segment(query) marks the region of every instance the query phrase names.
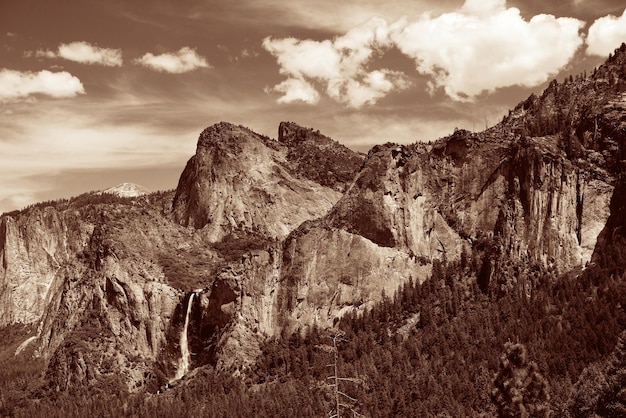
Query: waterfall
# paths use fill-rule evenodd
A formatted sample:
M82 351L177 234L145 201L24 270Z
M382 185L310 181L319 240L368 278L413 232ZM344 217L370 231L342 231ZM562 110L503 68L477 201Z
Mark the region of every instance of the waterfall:
M187 332L188 334L188 329L189 319L192 307L195 294L192 292L189 298L187 308L185 320L183 329L180 338L181 357L179 361L177 371L174 379L176 380L181 378L188 372L191 361L191 356L189 348L188 339Z

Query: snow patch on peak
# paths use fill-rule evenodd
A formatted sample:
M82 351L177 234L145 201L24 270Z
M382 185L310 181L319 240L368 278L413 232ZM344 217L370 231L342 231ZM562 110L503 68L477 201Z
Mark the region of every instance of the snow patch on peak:
M144 187L140 185L132 183L123 183L116 186L103 190L101 193L105 193L114 194L120 197L136 197L148 194L151 192Z

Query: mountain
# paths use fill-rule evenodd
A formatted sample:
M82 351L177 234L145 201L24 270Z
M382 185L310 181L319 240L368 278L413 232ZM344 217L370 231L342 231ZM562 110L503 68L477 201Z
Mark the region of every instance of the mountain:
M262 336L276 332L275 321L269 320L277 310L271 304L270 284L254 283L255 274L263 281L279 268L280 256L273 257L273 250L280 248L280 241L302 222L322 216L339 199L347 181L346 170L357 170L362 162L362 156L321 135L293 124L281 125L281 132L299 132L297 140L283 135L283 142L261 136L246 128L220 122L199 135L197 154L189 161L175 193L160 193L129 198L116 193L86 194L74 199L38 205L3 216L0 221L1 299L2 324L37 324L36 352L47 360L51 386L65 390L80 382L100 383L111 377L96 367L105 359L111 364L111 373L126 373L127 379L123 386L132 391L160 382L175 369L179 342L173 335L179 334L185 320L185 291L201 289L196 303L204 308L203 319L191 327L203 336L201 341L191 337L192 345L201 344L199 364L217 363L216 353L231 340L218 341L221 334L241 327L250 337L253 350ZM324 160L334 179L324 185L315 182L313 170L296 170L318 160ZM238 353L237 361L252 360L253 354ZM237 308L226 308L236 298ZM153 379L143 379L144 373L152 373ZM230 323L236 318L242 318L243 324ZM76 349L77 340L81 342L81 351ZM137 188L125 186L114 191ZM243 317L237 309L247 310Z
M487 379L498 363L492 347L475 350L468 346L469 331L492 335L486 345L524 334L531 347L543 347L544 353L580 352L566 371L545 353L543 365L559 383L559 404L564 408L569 389L585 367L611 351L619 324L626 326L622 305L624 264L624 144L626 140L626 44L589 76L571 77L520 103L498 124L482 132L459 130L433 143L377 145L363 156L316 131L288 121L279 124L277 140L224 121L204 129L174 191L145 194L142 187L129 184L56 202L46 202L0 216L0 325L11 338L5 347L19 358L38 358L37 393L154 393L169 388L184 391L220 375L217 385L244 385L268 392L285 382L307 391L321 381L302 388L296 373L312 373L318 380L324 373L297 362L315 363L320 350L327 353L339 350L320 341L320 331L341 328L386 359L395 346L398 362L408 353L443 380L454 356L480 358L480 366L465 365L475 374L464 380ZM377 377L361 348L350 346L343 364L369 370L371 380ZM467 337L446 357L421 344L450 341L455 335ZM458 404L460 416L489 409L477 393L474 406ZM606 324L602 337L588 329L590 322ZM258 370L276 375L274 387ZM561 331L577 329L578 341ZM189 353L189 362L179 361L183 353ZM459 382L445 380L444 386L453 387ZM403 377L416 379L417 371Z
M306 220L319 217L326 213L339 198L340 192L351 179L351 175L357 170L361 162L361 157L327 137L302 129L298 130L293 124L281 124L278 141L257 134L246 128L226 123L219 123L204 130L199 139L196 154L190 159L181 176L173 203L174 219L182 225L202 229L211 241L218 241L230 234L256 234L266 237L283 238L292 230ZM316 161L324 161L326 173L319 174L313 167L320 168ZM298 133L297 137L286 132ZM327 180L319 181L319 175Z
M132 183L123 183L116 186L103 190L101 193L107 193L116 195L120 197L136 197L148 194L151 192L142 186Z

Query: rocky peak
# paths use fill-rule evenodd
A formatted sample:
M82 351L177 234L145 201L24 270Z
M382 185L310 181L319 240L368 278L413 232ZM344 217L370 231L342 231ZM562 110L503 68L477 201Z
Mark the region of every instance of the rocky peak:
M278 131L278 142L287 146L288 150L286 157L293 167L295 172L298 176L310 179L322 185L341 192L345 191L353 179L362 164L364 157L330 138L313 129L302 127L292 122L281 122Z
M525 137L540 137L553 135L560 148L572 159L580 158L596 160L600 165L614 172L618 170L617 161L624 156L618 144L626 140L624 133L626 126L626 119L623 115L626 108L626 44L622 44L608 59L589 76L581 74L567 77L561 82L553 80L540 96L533 94L514 108L503 120L499 127ZM595 152L601 156L590 155Z
M121 197L136 197L148 194L151 192L144 187L140 185L132 183L123 183L116 186L103 190L101 193L106 193L115 195Z
M251 141L256 142L260 142L266 144L272 140L266 136L260 135L245 126L237 125L227 122L219 122L203 130L199 137L197 145L198 149L202 148L209 149L219 148L220 149L227 148L236 153L241 152L244 144Z
M328 144L333 141L332 139L323 135L317 129L317 131L310 128L303 127L293 122L280 122L278 130L278 141L287 145L295 145L302 142L319 142L323 144Z
M277 238L283 237L305 220L318 217L326 213L339 197L337 193L303 173L299 166L290 159L291 149L280 143L244 127L222 122L205 129L200 135L196 154L191 158L181 176L173 203L173 213L175 220L183 225L205 230L212 241L218 241L232 233ZM319 160L324 159L323 155L318 155Z

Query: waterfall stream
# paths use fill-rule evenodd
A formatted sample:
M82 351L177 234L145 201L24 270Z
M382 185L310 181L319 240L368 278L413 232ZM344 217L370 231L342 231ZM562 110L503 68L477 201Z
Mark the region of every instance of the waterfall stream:
M193 300L196 293L191 293L188 302L186 313L185 321L183 329L181 333L180 339L181 357L179 361L177 371L174 379L177 380L183 377L189 370L190 365L191 361L191 354L189 349L188 338L187 334L188 330L189 319L191 311L193 304Z

